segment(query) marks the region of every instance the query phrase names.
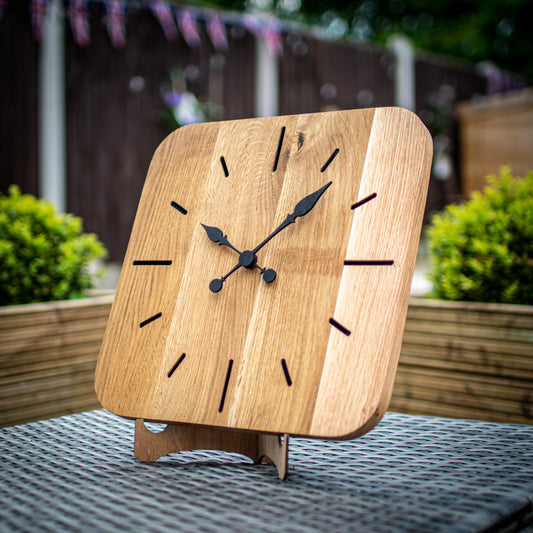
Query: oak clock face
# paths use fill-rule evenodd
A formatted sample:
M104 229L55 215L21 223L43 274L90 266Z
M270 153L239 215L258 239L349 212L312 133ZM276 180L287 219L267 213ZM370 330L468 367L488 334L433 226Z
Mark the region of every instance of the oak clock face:
M201 124L182 128L170 135L155 152L144 187L97 366L96 391L104 408L126 417L268 432L325 437L351 437L377 423L389 402L399 352L428 182L431 153L431 137L413 114L401 109L383 108Z

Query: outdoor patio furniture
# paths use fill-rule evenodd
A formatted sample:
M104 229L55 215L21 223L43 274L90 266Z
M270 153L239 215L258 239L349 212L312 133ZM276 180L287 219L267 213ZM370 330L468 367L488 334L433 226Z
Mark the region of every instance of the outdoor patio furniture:
M78 532L135 531L270 531L443 532L519 531L533 526L533 426L504 424L388 413L373 431L354 441L327 441L292 438L290 453L291 471L286 481L279 481L274 465L254 465L241 455L212 451L184 452L167 456L154 463L141 463L132 455L134 422L101 410L0 429L0 531L74 531Z

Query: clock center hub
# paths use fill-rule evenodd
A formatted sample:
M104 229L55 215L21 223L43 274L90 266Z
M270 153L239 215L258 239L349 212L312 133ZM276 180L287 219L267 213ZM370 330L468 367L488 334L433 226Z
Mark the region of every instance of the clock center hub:
M257 257L251 250L247 250L239 254L239 265L243 267L251 269L252 268L254 268L257 262Z

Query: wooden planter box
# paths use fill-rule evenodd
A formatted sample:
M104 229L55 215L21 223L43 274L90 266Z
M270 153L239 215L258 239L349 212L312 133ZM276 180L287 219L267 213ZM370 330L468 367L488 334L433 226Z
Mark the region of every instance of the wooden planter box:
M435 301L411 298L396 381L390 409L406 413L477 419L491 421L533 424L533 306Z
M390 409L401 412L533 424L533 306L467 303L411 299L394 392ZM100 407L94 392L94 370L112 301L113 294L78 300L4 307L0 308L0 426L22 423Z
M0 427L84 411L100 407L94 392L94 370L114 294L84 299L13 306L0 307Z

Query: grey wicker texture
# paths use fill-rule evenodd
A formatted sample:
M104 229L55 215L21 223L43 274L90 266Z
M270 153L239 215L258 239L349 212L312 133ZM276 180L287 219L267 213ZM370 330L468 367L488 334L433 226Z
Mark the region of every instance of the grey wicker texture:
M533 427L387 413L375 430L354 441L322 441L291 438L289 478L281 482L272 464L254 465L241 455L212 451L174 453L154 463L139 463L133 456L133 423L101 410L0 429L0 531L69 531L84 532L255 531L297 532L308 531L401 532L441 532L514 531L532 526L533 476Z

